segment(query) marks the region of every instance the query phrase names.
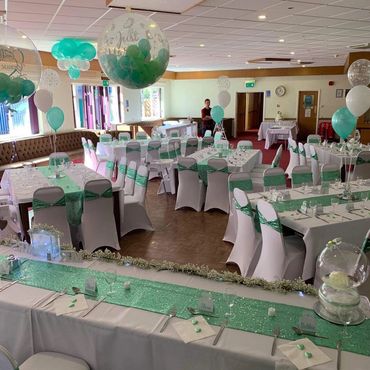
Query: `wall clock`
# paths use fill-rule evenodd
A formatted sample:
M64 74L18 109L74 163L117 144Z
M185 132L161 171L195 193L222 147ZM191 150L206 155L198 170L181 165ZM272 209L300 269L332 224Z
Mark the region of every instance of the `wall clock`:
M286 94L286 90L285 86L281 85L277 87L276 86L275 93L276 95L280 97L284 96Z

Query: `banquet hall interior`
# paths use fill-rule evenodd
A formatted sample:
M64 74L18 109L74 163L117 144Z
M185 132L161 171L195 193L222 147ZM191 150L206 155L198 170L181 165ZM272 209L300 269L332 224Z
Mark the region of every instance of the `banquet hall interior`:
M366 369L370 369L370 284L369 279L370 221L370 0L0 0L0 370L183 370Z

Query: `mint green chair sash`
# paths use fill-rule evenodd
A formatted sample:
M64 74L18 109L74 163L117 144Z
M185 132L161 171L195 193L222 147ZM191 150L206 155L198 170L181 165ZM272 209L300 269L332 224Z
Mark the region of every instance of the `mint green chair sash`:
M370 251L370 238L365 238L364 242L363 243L361 248L364 253L366 253Z
M225 173L229 173L228 167L227 166L223 168L218 169L211 166L207 165L207 173L221 172Z
M129 141L129 137L127 136L119 136L119 141Z
M259 217L258 207L256 205L256 207L254 215L254 222L255 230L259 233L261 233L261 227Z
M138 140L145 140L148 138L145 136L140 136L142 135L138 136L135 138Z
M89 149L89 146L87 142L83 144L83 148Z
M48 202L34 198L32 202L32 208L35 210L43 209L52 207L57 206L66 206L66 199L64 195L63 197L58 200L55 202Z
M175 149L168 151L169 158L171 159L175 159L177 155L177 154Z
M239 210L244 214L253 218L253 211L251 205L249 203L245 206L242 207L236 200L234 200L235 204L236 211L237 210Z
M323 182L336 181L336 180L341 179L341 175L339 170L335 170L331 171L323 171L322 174L322 180Z
M148 178L147 176L143 176L139 174L138 173L135 180L135 184L140 185L138 186L146 187L147 185Z
M109 137L100 136L99 141L104 143L105 142L110 142L113 140L111 139L113 138Z
M312 144L316 144L320 143L321 140L319 138L313 137L314 138L309 138L308 143Z
M149 144L148 147L149 148L146 150L151 151L159 150L161 146L161 144L155 145L153 145Z
M70 162L70 158L66 156L67 157L53 157L49 158L49 165L52 166L59 166L63 164L64 163L68 163Z
M170 158L169 155L168 151L163 151L165 152L160 152L159 157L160 155L160 159L168 159Z
M178 171L183 171L187 170L191 171L198 172L198 168L197 163L192 164L190 167L187 167L179 163L178 164Z
M179 146L175 151L177 156L181 156L181 150Z
M296 147L298 146L294 147L291 145L289 145L288 149L292 149L293 152L297 154L300 153L298 151L298 147Z
M139 146L138 148L134 147L126 147L126 153L135 152L141 152L141 148Z
M136 176L136 172L137 172L135 169L128 167L126 176L130 179L135 180Z
M316 152L315 154L311 155L311 158L317 160L318 162L318 156Z
M282 186L286 185L286 180L284 175L274 175L276 176L270 175L272 176L264 176L263 179L264 187L275 186Z
M300 184L307 183L311 183L313 182L312 173L292 173L292 180L293 184Z
M173 138L175 138L179 137L179 136L178 132L171 132L171 135L169 135Z
M306 153L304 148L301 149L303 150L299 150L299 154L300 154L305 157L306 157Z
M228 188L231 193L235 188L237 188L244 191L252 191L253 189L252 179L245 179L243 180L232 180L228 182Z
M84 190L84 197L86 201L88 201L100 198L112 198L113 194L111 186L102 193L101 194L93 192L88 190Z
M241 144L243 145L239 145L238 148L238 149L242 149L247 150L253 149L253 145Z
M369 163L370 165L370 159L368 160L366 160L360 157L357 157L356 164L357 165L359 165Z
M281 157L280 156L276 158L274 158L274 160L272 161L271 168L275 168L279 167Z
M126 174L126 172L127 166L124 164L119 164L118 167L118 172L122 174Z
M279 219L278 218L274 220L267 221L265 217L258 211L258 215L260 224L268 225L268 226L272 228L276 231L280 233L282 233L282 227Z
M106 168L110 170L113 170L114 168L114 161L108 160L106 163Z

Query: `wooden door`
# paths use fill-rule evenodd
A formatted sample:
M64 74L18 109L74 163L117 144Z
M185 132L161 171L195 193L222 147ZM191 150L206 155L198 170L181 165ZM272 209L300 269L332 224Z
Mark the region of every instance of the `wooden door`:
M309 134L316 134L317 117L318 95L318 91L299 91L298 116L298 129L299 127L298 136L299 140L305 140Z
M237 93L236 108L236 119L237 137L245 132L246 106L246 93Z
M250 129L258 129L263 119L263 93L249 93L248 117L248 121L247 128Z

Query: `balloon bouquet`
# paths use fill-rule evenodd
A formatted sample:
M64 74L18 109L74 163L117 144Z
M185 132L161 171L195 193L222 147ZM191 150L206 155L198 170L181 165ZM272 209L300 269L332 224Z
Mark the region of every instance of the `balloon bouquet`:
M220 76L217 81L218 86L220 91L218 95L218 101L219 105L214 106L211 111L211 118L216 122L214 132L220 131L222 135L222 138L227 139L223 126L222 122L224 118L224 109L229 105L231 100L231 94L227 91L230 87L230 81L227 76Z

